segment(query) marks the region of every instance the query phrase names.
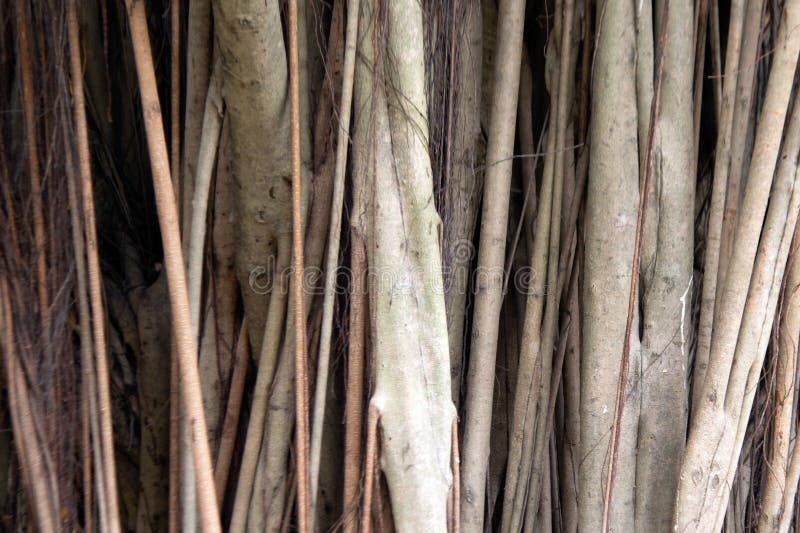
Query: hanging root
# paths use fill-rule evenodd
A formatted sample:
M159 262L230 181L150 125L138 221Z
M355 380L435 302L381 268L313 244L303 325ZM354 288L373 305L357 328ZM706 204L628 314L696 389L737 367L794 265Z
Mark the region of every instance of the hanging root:
M349 0L347 8L347 20L341 104L336 153L336 161L330 225L326 255L323 309L319 348L318 365L313 417L310 467L311 503L312 520L317 516L314 511L318 488L319 465L321 458L322 430L324 425L325 401L328 390L328 376L330 361L331 339L336 288L336 279L340 240L345 179L353 90L359 5L361 0Z
M201 522L204 533L214 533L220 531L220 520L214 487L213 472L202 400L197 362L197 340L193 337L183 257L178 226L178 218L169 171L167 152L150 45L144 3L128 0L126 4L132 38L152 171L168 281L174 334L176 338L184 410L189 419L190 434Z
M361 522L361 533L370 533L371 527L371 521L372 499L374 490L373 485L374 480L377 476L376 468L377 464L377 439L378 425L380 414L378 407L371 403L368 410L366 454L365 461L364 484L364 491Z
M458 418L454 417L451 432L452 444L451 442L452 452L451 467L453 474L453 482L451 492L451 525L450 529L451 533L460 533L460 460L458 442Z
M295 366L295 414L296 422L295 433L297 473L297 499L298 529L299 533L308 533L310 516L308 466L308 391L305 308L304 303L304 271L302 167L301 159L300 122L300 96L297 0L288 0L288 14L290 93L291 148L292 158L292 236L294 332Z
M222 507L233 453L247 370L249 357L248 350L249 344L248 340L246 320L243 320L236 347L236 353L226 409L222 426L220 444L215 465L215 480L218 503Z
M363 241L355 231L351 231L351 267L353 274L350 304L350 317L345 416L344 488L343 508L345 512L343 531L348 532L355 531L358 513L358 494L361 475L361 456L363 413L364 367L364 354L367 298L365 281L366 273L366 254Z
M117 498L117 485L111 414L111 404L108 367L106 359L107 349L105 330L105 316L103 304L95 215L88 134L83 91L79 36L75 0L68 0L67 11L70 53L70 71L73 87L72 96L78 151L79 166L88 259L89 291L93 329L100 421L102 460L106 492L103 497L108 515L108 526L111 533L120 532L120 522Z
M243 532L247 522L247 513L250 503L258 459L261 448L267 413L267 404L278 356L280 339L286 313L286 306L288 289L285 278L285 271L289 263L289 246L285 237L278 246L278 259L264 332L262 348L259 360L257 376L251 406L250 416L237 486L230 528L231 532Z

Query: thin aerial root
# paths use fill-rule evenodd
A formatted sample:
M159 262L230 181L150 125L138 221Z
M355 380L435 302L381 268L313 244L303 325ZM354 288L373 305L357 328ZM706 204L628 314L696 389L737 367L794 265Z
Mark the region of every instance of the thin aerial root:
M630 350L630 342L639 269L642 234L646 212L648 183L652 171L653 161L654 128L658 114L663 73L665 38L669 15L668 1L663 9L654 93L650 113L650 121L646 144L646 150L641 170L642 180L637 218L627 317L616 397L616 401L609 445L609 465L604 490L605 495L603 511L602 528L603 533L608 533L610 525L610 514L617 455L620 439L620 431L625 398Z
M237 481L229 531L239 533L244 531L247 523L247 515L250 504L257 464L262 443L267 413L268 393L274 377L280 339L286 313L287 289L284 280L284 276L280 275L270 295L268 312L264 327L264 332L253 397L251 401L250 415L241 458L240 474ZM282 273L289 266L288 245L283 238L278 244L276 273Z
M222 505L228 478L236 437L236 429L238 425L244 388L249 356L248 350L249 346L247 331L247 321L245 316L243 320L236 348L234 367L221 434L220 444L215 465L215 480L218 504Z
M351 266L353 274L350 307L350 319L345 410L344 505L345 518L342 531L349 533L356 530L357 518L358 485L361 472L361 456L364 378L364 353L366 318L365 272L367 263L364 241L356 231L351 231Z
M17 5L17 17L19 60L23 102L22 102L25 130L25 143L27 147L28 166L30 185L30 194L32 203L34 238L34 255L36 259L36 283L40 317L46 344L50 333L50 324L49 299L47 289L47 270L45 246L45 237L40 170L38 157L37 134L35 126L34 83L32 72L28 36L28 28L25 11L28 4L24 2Z
M171 26L170 63L171 69L171 80L170 84L171 96L171 155L171 175L176 205L180 205L180 192L181 188L180 179L180 129L181 123L180 114L180 16L181 4L180 0L171 0L170 4Z
M77 180L71 146L65 141L65 166L68 188L68 195L77 285L75 289L78 306L78 314L80 334L81 368L81 445L83 469L84 531L94 531L93 510L93 492L92 445L99 453L99 431L92 433L97 427L96 388L94 366L92 360L91 321L87 291L84 238L77 193ZM65 115L62 119L65 139L70 139ZM104 497L105 493L99 491L99 501ZM98 462L101 458L98 452L94 458ZM101 475L102 469L98 469L98 479ZM105 504L98 502L101 507Z
M452 494L452 505L451 510L452 516L451 533L460 533L460 459L458 441L458 418L454 417L452 424L451 436L452 444L452 461L451 465L453 477Z
M179 231L178 216L172 186L167 151L148 30L144 3L133 0L127 0L126 4L138 80L157 208L163 246L172 315L172 322L179 359L180 381L184 411L189 420L191 444L201 522L204 533L215 533L221 531L207 431L202 398L197 360L197 342L192 333L185 268Z
M105 331L105 319L99 260L91 168L91 160L84 98L78 23L75 0L67 2L67 27L68 27L73 106L83 207L82 211L84 216L89 285L96 365L96 373L99 407L103 472L106 491L104 497L106 501L110 533L120 532L120 521L117 499L118 495L116 475L111 408L111 402Z
M368 412L366 454L365 462L364 485L364 493L362 514L361 529L362 533L370 533L371 523L371 510L373 490L373 483L375 474L377 439L377 428L380 414L378 409L374 404L370 404Z
M176 347L173 337L170 353L171 360L170 369L170 401L169 455L168 532L173 533L178 533L180 526L179 512L180 478L180 457L179 426L180 422L179 395L179 373Z
M84 523L85 531L93 531L92 508L93 510L92 491L91 441L89 428L90 424L88 406L88 385L84 382L81 390L82 394L81 401L81 457L83 472Z
M15 445L25 485L29 491L31 508L35 524L42 533L56 532L58 517L56 501L57 496L48 487L48 475L46 461L41 459L45 451L41 447L29 401L30 391L28 390L25 372L21 367L16 348L17 344L14 333L13 313L10 292L7 279L4 274L0 276L0 325L3 333L2 340L4 355L6 386L8 390L8 408L10 412Z
M308 380L307 373L305 312L303 288L303 270L304 264L303 251L301 154L300 153L300 104L297 0L288 0L288 7L290 98L291 148L292 176L292 223L293 267L294 279L292 284L293 293L295 355L295 397L297 481L297 497L298 529L299 533L307 533L309 529L310 510L309 464L308 450L309 446L308 415Z
M312 431L310 476L312 521L316 515L314 511L317 493L319 468L330 358L331 339L336 291L336 279L341 230L345 179L354 79L359 0L349 0L347 8L347 21L341 105L341 120L338 132L334 184L331 214L331 221L326 256L325 283L319 351Z

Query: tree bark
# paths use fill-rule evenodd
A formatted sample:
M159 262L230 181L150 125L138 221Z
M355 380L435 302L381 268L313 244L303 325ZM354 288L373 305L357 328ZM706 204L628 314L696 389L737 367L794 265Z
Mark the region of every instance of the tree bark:
M694 206L695 172L691 100L684 97L692 88L694 63L692 33L693 7L690 1L670 0L665 40L663 71L659 114L656 118L653 170L653 193L647 206L647 218L656 228L652 242L642 244L654 250L651 263L641 265L643 310L641 406L638 430L638 454L636 460L636 528L651 531L669 530L679 471L678 463L683 454L688 413L687 387L692 325ZM663 13L665 1L656 6Z
M578 509L578 529L582 531L600 531L602 526L603 495L610 431L612 425L625 329L639 194L639 166L637 134L634 15L632 3L605 1L598 6L598 36L592 89L593 111L591 130L590 163L586 202L585 264L582 315L583 335L581 365L580 420L581 430ZM617 471L610 517L612 529L616 531L635 531L634 503L636 430L638 407L640 364L638 329L635 319L632 331L628 376L623 376L627 400L621 423Z
M461 528L467 533L483 531L485 500L485 489L489 452L492 398L493 393L499 320L501 308L512 162L522 46L523 21L525 4L524 0L512 0L500 4L494 74L495 82L486 156L487 166L478 256L477 289L471 339L471 359L467 379L467 390L464 408L471 416L465 420L462 452Z

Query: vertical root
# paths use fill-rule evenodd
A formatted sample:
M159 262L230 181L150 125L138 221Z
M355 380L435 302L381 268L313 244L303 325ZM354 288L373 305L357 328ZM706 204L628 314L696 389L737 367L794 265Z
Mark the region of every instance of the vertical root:
M693 373L692 418L696 418L698 406L702 404L701 397L707 371L710 361L711 337L716 316L715 305L717 294L722 288L717 286L722 228L730 159L731 130L733 121L743 21L744 1L738 0L731 3L725 62L724 86L720 86L723 76L718 76L719 82L715 82L715 96L719 93L718 130L714 162L713 182L709 210L704 261L701 305L697 335L695 360ZM719 28L713 24L718 15L715 4L712 9L712 49L718 42ZM719 61L717 53L712 53L712 59ZM714 52L720 51L718 45Z
M84 523L85 531L93 531L93 517L92 479L91 450L90 423L88 405L88 386L84 380L81 390L81 458L83 469L83 473Z
M460 533L460 460L458 442L458 418L454 417L452 425L451 435L452 443L452 452L451 467L453 475L453 481L451 499L451 533Z
M361 533L370 533L371 523L371 513L373 490L373 482L375 477L375 469L377 457L377 429L380 414L378 408L374 404L370 404L368 411L366 453L364 479L364 494L361 525Z
M80 334L82 379L81 388L82 450L84 493L84 527L86 531L93 531L93 495L92 491L93 479L92 460L97 461L98 505L101 511L101 527L106 528L105 498L107 493L103 490L103 469L101 463L100 438L97 407L97 397L94 366L92 359L91 316L87 292L84 234L79 214L80 209L77 194L77 180L74 170L74 164L71 147L66 145L65 158L74 253L76 268L78 309ZM63 120L65 139L68 139L67 127L68 122L65 116ZM93 444L95 452L92 456Z
M179 394L179 376L177 350L173 335L171 343L170 355L171 359L170 372L170 414L169 475L168 532L173 533L178 533L180 525L179 514L179 492L180 476L179 425L180 421Z
M266 418L269 390L274 376L280 341L284 320L286 314L287 288L284 277L289 261L289 248L285 235L279 242L277 264L265 327L249 421L232 515L230 532L243 532L247 522L247 511L249 507Z
M249 355L248 350L249 345L247 333L246 317L242 323L236 348L234 367L221 433L219 450L215 464L215 481L218 504L222 505L226 488L236 436L236 432L241 406Z
M358 486L361 474L361 450L364 382L364 348L366 332L365 328L366 288L365 281L366 261L367 263L364 241L357 232L353 230L351 246L352 290L351 288L349 343L346 392L345 422L344 494L343 507L345 518L343 529L346 533L355 531L357 522Z
M170 0L171 32L170 56L171 78L170 84L171 98L170 108L171 114L171 174L176 205L180 205L180 96L180 16L181 4L180 0Z
M350 117L353 93L358 16L360 0L350 0L348 6L341 106L341 122L338 132L335 173L330 226L325 272L325 285L316 388L315 392L311 450L311 489L312 511L317 497L318 477L327 388L335 294L336 272L340 240L345 177L349 136ZM312 512L312 517L317 515Z
M104 313L96 229L90 154L83 88L78 25L75 2L72 0L67 3L67 10L70 58L70 73L72 85L73 108L78 152L88 265L89 290L96 362L96 375L99 401L100 435L104 481L106 492L104 497L107 507L110 533L116 533L120 531L113 439L109 377L106 358L107 354Z
M46 345L50 330L49 298L47 291L47 273L42 196L37 137L35 126L34 87L34 82L31 70L31 63L26 15L27 3L18 4L16 11L17 20L19 58L23 103L23 113L24 117L30 187L33 211L34 244L35 248L33 254L36 258L36 282L40 317Z
M300 78L298 40L298 15L297 0L288 0L288 7L290 98L292 190L292 205L293 285L295 356L295 406L296 428L297 492L298 532L303 533L308 532L310 490L308 476L308 387L306 345L306 328L304 298L304 281L302 190L301 144L300 133Z
M215 533L220 531L219 513L214 488L213 472L202 400L197 362L197 340L193 337L184 262L179 232L178 215L173 195L164 133L144 3L128 0L126 4L140 90L140 94L163 247L172 313L171 317L180 362L181 386L184 408L190 419L191 444L202 527L204 533Z
M0 279L0 325L3 329L3 344L6 382L14 439L24 480L30 495L30 501L36 526L43 533L54 533L59 520L54 495L49 489L43 456L44 451L40 448L33 417L30 407L27 386L27 379L17 359L11 301L7 279L3 275Z

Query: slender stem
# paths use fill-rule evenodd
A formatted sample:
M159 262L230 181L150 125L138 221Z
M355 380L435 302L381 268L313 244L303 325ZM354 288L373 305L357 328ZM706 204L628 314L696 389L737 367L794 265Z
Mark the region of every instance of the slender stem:
M6 383L8 390L8 407L11 414L12 430L23 477L31 498L30 503L37 529L43 533L53 533L57 530L58 518L57 505L53 498L54 494L48 490L47 473L47 466L41 457L42 450L37 435L34 418L30 408L28 387L24 370L21 368L16 349L17 344L14 333L13 314L10 292L7 279L4 274L0 278L0 322L4 355Z
M99 428L97 421L97 396L94 365L92 359L91 317L88 296L84 238L83 234L84 228L80 218L80 208L77 193L77 182L67 120L65 115L62 121L64 130L65 148L65 166L67 178L70 219L72 228L73 246L76 270L76 299L78 303L78 313L80 337L81 370L82 457L84 472L83 476L84 510L84 531L93 531L93 494L92 489L93 481L92 460L96 463L101 530L107 529L107 522L105 500L107 495L104 486Z
M719 93L717 100L719 107L717 114L718 131L714 156L714 171L706 234L706 242L700 310L697 332L695 360L692 379L693 383L691 417L695 418L699 407L702 403L701 394L710 360L711 339L715 326L717 292L723 288L717 287L723 217L731 155L731 130L733 122L743 22L744 0L734 0L731 4L726 50L724 84L715 83L715 94ZM715 34L716 1L712 5L712 50L718 36L718 30ZM717 56L712 53L712 60Z
M453 475L452 494L452 524L451 533L460 533L460 458L458 440L458 418L454 417L452 424L451 435L451 445L452 463L451 467Z
M179 372L177 356L177 350L173 336L170 353L171 358L170 371L170 393L169 400L170 404L169 459L168 528L169 533L178 533L180 529L179 503L180 491L180 441L179 436L180 412L179 401Z
M111 404L103 303L91 171L91 162L83 87L78 26L75 2L71 0L68 4L67 12L70 56L70 69L78 156L88 261L89 287L96 359L96 373L97 377L103 472L105 477L105 482L109 532L116 533L120 532L120 521L117 497L118 493L116 476L111 413Z
M90 419L88 407L88 386L84 378L81 388L81 457L83 474L82 478L83 484L83 495L84 503L83 507L84 517L84 526L86 531L93 531L94 524L92 513L93 506L92 483L92 472L91 459L92 461L90 430Z
M296 434L295 438L297 469L297 497L298 529L299 533L307 533L309 529L309 503L310 495L308 473L308 387L306 351L306 330L305 326L303 270L304 263L302 215L302 185L300 143L300 104L297 0L288 0L289 61L292 189L292 218L293 300L295 351L295 398Z
M646 212L648 183L652 172L653 160L654 131L659 109L663 73L664 53L669 15L669 0L664 0L661 29L659 36L659 46L656 67L654 93L651 106L645 154L642 164L641 175L643 176L640 186L640 194L633 255L626 325L616 396L616 402L609 446L609 465L604 490L604 500L602 524L603 533L609 533L611 503L620 437L621 422L623 413L630 352L630 341L634 312L639 269L642 234Z
M218 150L223 111L221 97L219 93L219 71L216 66L210 80L206 97L200 144L197 161L189 226L183 228L184 239L188 233L188 240L183 240L186 247L188 295L193 339L199 342L203 293L202 289L204 256L209 194L216 156ZM188 421L184 418L179 418L182 467L181 471L184 477L181 481L183 529L191 531L195 529L197 510L197 496L194 487L194 470L187 452L190 447L188 440Z
M365 467L364 480L364 503L362 511L361 530L362 533L370 533L371 527L371 513L373 490L374 472L376 464L377 454L377 429L380 412L374 404L371 404L368 411L367 435Z
M188 419L202 529L206 533L216 533L221 531L206 425L202 401L197 363L197 343L192 331L185 270L179 232L178 214L173 193L161 112L149 39L144 3L136 0L126 1L139 86L160 227L161 231L172 315L173 329L179 362L183 406Z
M336 289L336 279L340 241L347 155L350 138L349 133L353 91L359 5L361 0L348 0L347 11L347 19L339 129L338 133L331 217L326 255L324 298L315 390L311 438L310 465L311 510L312 522L315 516L314 512L318 490L318 483L322 437L330 360L331 340Z
M195 177L194 192L192 202L191 224L188 230L189 236L187 250L188 267L187 265L190 312L195 340L199 337L202 291L203 269L209 193L219 143L223 112L220 91L218 62L210 80L205 105L202 131Z
M171 103L170 107L171 115L171 152L170 156L172 181L176 204L180 206L180 150L181 146L180 139L180 92L181 88L180 83L180 13L181 5L180 0L171 0L170 10L171 20L171 44L170 48L171 56L170 62L171 68Z
M30 195L32 203L34 238L34 247L33 254L36 259L36 282L40 317L45 338L45 346L49 345L48 341L50 329L49 299L47 289L47 272L41 180L39 163L37 135L35 126L34 83L31 67L31 62L28 35L28 25L25 12L28 4L23 2L18 4L16 11L17 17L19 58L24 120L30 184Z
M274 377L274 362L278 356L280 338L283 331L287 296L287 290L284 272L289 268L289 258L288 236L278 243L278 256L275 270L277 278L269 299L269 308L264 327L264 333L253 395L250 408L250 414L241 461L240 471L237 483L229 530L233 533L240 533L245 531L257 465L262 444L267 411L268 394Z
M361 459L364 383L364 351L366 332L366 273L367 263L365 243L359 232L352 230L351 235L351 254L352 284L350 304L350 319L345 409L344 495L343 508L344 518L343 529L345 533L356 532L357 514L358 494L361 475Z
M170 157L172 182L176 205L180 206L180 195L181 187L180 178L181 154L180 131L180 13L181 4L179 0L171 0L170 8L171 22L171 44L170 48L171 56L171 81L170 85L171 95L171 152ZM170 353L171 360L170 375L170 430L168 532L177 533L180 525L179 512L179 498L180 466L179 433L178 426L180 419L178 400L179 391L178 366L174 341L172 342Z
M238 424L249 358L249 345L247 333L246 316L242 323L236 348L234 367L223 425L221 433L220 444L215 465L215 480L218 503L222 505L236 439L236 429Z
M473 415L466 418L464 425L461 516L462 526L470 533L476 533L483 530L487 471L488 467L497 343L499 335L498 319L500 315L503 298L503 266L505 256L516 117L522 49L525 1L513 0L500 3L498 12L496 52L493 77L495 84L487 144L485 185L477 268L480 273L474 306L472 339L464 410Z

